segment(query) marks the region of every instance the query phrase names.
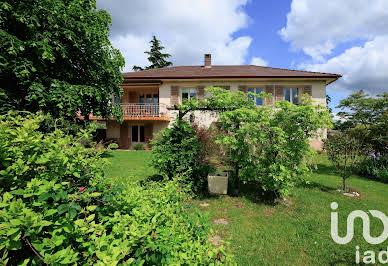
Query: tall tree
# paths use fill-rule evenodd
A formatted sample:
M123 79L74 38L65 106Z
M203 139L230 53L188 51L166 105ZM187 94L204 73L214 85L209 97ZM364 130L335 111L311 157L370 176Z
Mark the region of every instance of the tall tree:
M150 66L143 68L135 65L133 68L134 71L144 70L167 67L172 65L172 62L165 60L170 57L172 55L165 53L160 52L166 47L160 45L162 44L160 42L155 36L152 37L154 38L150 41L151 45L150 51L143 52L149 55L148 60L151 64Z
M34 111L41 110L55 117L61 117L69 120L74 119L78 110L84 115L91 113L105 117L111 115L114 109L109 103L111 95L121 95L120 84L122 80L121 70L124 65L124 60L119 51L112 46L108 38L111 21L110 15L106 11L97 9L95 0L50 0L40 1L22 0L14 1L0 0L0 114L12 109Z

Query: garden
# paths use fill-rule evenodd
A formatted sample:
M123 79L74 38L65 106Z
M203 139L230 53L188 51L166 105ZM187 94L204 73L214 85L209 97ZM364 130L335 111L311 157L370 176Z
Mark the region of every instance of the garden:
M219 88L208 88L211 96L202 101L193 100L180 105L177 120L173 126L162 131L152 142L152 151L115 151L108 149L97 149L91 137L97 126L92 124L72 135L57 128L48 132L46 124L53 122L48 114L11 111L0 117L0 179L1 183L0 216L0 259L3 264L114 264L274 264L346 264L354 261L355 245L360 246L361 250L386 250L383 244L373 246L364 241L361 234L357 234L349 245L338 245L330 237L330 202L338 202L340 220L345 221L348 213L355 209L388 211L386 196L386 130L387 95L371 98L361 93L351 96L341 103L351 110L343 113L352 124L335 126L340 129L324 142L324 152L319 154L308 146L309 139L315 137L319 128L331 126L330 115L326 109L312 103L306 95L298 105L282 102L259 108L242 92L233 93ZM186 121L194 110L218 110L219 121L215 127L206 130ZM226 170L229 174L228 195L211 196L208 192L207 175ZM357 108L367 100L368 107L378 109L368 123L359 123L360 112L372 113L365 107ZM372 236L380 233L383 226L375 218L371 224ZM356 231L361 233L361 222L355 222ZM339 227L342 233L345 228L343 222ZM267 97L263 94L256 97Z

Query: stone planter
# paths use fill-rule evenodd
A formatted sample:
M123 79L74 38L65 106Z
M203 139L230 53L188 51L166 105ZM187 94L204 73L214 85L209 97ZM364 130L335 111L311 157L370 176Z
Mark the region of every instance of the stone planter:
M228 182L228 172L220 172L213 175L208 175L208 189L210 194L212 195L216 195L227 194Z

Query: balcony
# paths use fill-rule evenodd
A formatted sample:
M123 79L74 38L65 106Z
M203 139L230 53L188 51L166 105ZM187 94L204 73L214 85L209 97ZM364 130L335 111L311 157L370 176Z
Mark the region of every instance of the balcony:
M169 121L169 119L166 114L167 110L167 106L165 104L157 103L125 103L121 105L123 109L123 114L124 120L164 120Z

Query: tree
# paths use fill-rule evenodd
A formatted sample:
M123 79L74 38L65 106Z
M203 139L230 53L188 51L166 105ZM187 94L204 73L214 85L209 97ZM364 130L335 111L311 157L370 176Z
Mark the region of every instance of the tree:
M386 92L375 97L370 97L370 95L366 94L362 90L357 93L351 94L348 98L341 100L339 106L336 107L344 110L337 114L345 121L336 126L343 131L346 131L361 142L363 146L371 146L382 153L387 153L388 151L388 93Z
M329 159L333 164L336 169L339 173L343 180L343 184L342 187L344 192L346 192L346 180L356 171L355 166L361 157L360 158L362 149L359 141L356 139L346 134L337 134L325 140L323 147L326 152Z
M150 66L143 68L135 65L133 68L134 71L145 70L168 67L172 65L172 62L166 61L167 57L168 59L172 55L165 53L160 52L166 47L161 46L160 41L154 36L153 35L153 39L150 41L151 45L150 51L143 52L149 55L148 60L151 64Z
M306 97L302 98L298 106L285 101L278 102L274 105L257 107L252 99L248 98L246 93L240 91L233 93L220 88L207 88L210 96L202 101L187 102L177 106L179 113L178 118L182 119L184 115L193 110L210 110L219 111L218 124L220 133L216 141L226 153L230 166L234 168L233 178L238 191L238 182L253 182L258 184L263 190L275 196L285 196L298 178L307 170L306 159L310 154L309 139L315 137L319 129L330 127L331 123L329 112L323 106L315 105ZM250 94L256 97L266 97L267 94Z
M79 110L84 117L93 112L96 115L107 117L115 113L114 105L109 104L111 95L121 95L120 85L122 80L121 70L124 65L124 60L119 51L112 46L108 38L111 19L106 11L97 9L95 0L80 0L76 1L60 0L32 1L28 0L12 1L5 1L1 0L0 6L0 113L4 113L11 109L33 111L41 110L55 118L59 117L73 120Z

